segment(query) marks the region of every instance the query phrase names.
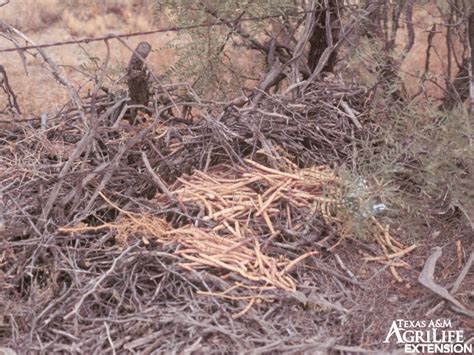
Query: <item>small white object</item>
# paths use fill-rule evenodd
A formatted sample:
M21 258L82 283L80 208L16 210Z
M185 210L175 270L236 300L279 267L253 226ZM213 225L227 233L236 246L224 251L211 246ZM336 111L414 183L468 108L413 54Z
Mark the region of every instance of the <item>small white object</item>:
M42 113L40 117L41 117L41 130L43 130L47 129L48 121L48 117L47 113Z
M372 208L374 214L377 214L382 212L383 211L387 209L385 208L387 208L385 204L381 203L377 204L375 204Z

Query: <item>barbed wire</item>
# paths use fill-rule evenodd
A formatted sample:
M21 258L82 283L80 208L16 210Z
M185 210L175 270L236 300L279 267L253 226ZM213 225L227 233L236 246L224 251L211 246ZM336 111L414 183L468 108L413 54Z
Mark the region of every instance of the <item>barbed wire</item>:
M97 37L90 37L78 39L74 39L43 44L35 45L17 46L8 48L0 49L0 53L19 51L33 49L53 47L76 44L85 44L93 42L104 41L119 38L125 38L168 32L176 32L206 27L212 27L226 25L230 22L236 24L242 22L264 20L281 17L283 15L269 15L263 16L242 18L232 21L226 20L227 24L222 21L217 20L216 22L210 23L207 22L193 25L183 26L174 26L153 30L136 32L125 34L109 34ZM311 11L308 10L296 12L291 16L296 16L318 11L318 10ZM0 20L0 31L2 26Z

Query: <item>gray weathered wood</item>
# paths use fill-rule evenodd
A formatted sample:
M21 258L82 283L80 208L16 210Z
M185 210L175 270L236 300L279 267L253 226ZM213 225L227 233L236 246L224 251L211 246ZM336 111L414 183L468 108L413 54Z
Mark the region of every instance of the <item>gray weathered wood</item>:
M149 101L148 75L144 61L151 51L151 45L147 42L140 42L133 53L128 65L127 75L128 77L128 87L130 99L130 105L140 105L147 106ZM131 109L129 120L131 124L134 122L138 111L136 107Z

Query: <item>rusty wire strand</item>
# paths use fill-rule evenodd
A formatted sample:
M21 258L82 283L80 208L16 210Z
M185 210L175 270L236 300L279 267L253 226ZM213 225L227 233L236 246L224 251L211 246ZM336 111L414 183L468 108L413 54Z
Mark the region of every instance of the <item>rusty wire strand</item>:
M47 43L38 45L33 45L0 49L0 53L26 50L33 49L54 47L68 45L85 43L86 44L93 42L103 41L112 39L133 37L168 32L178 32L180 31L206 27L224 26L228 25L229 21L225 23L220 20L217 20L213 23L202 23L194 25L182 26L173 26L154 30L146 31L134 32L126 34L120 34L116 35L112 34L96 37L90 37L79 39L74 39L63 41L59 41L51 43ZM268 16L263 16L243 18L229 22L243 22L263 20L281 17L281 15L266 15ZM302 11L294 13L294 16L305 14L313 11Z

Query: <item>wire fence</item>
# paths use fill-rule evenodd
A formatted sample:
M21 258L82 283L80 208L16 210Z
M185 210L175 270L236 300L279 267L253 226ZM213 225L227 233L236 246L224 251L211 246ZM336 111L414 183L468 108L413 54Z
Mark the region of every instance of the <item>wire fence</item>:
M199 28L212 27L232 24L236 25L243 22L255 21L272 19L281 17L283 15L268 15L266 16L251 17L243 18L239 18L233 21L224 20L226 21L217 20L211 23L207 22L193 25L181 26L174 26L158 29L146 31L135 32L124 34L108 34L103 36L82 38L80 39L74 39L36 45L18 46L0 49L0 53L19 51L22 51L32 49L45 48L77 44L85 44L93 42L104 41L111 40L109 39L125 38L169 32L176 32L195 29ZM298 11L293 16L303 15L315 11ZM2 23L0 20L0 33L2 29Z

